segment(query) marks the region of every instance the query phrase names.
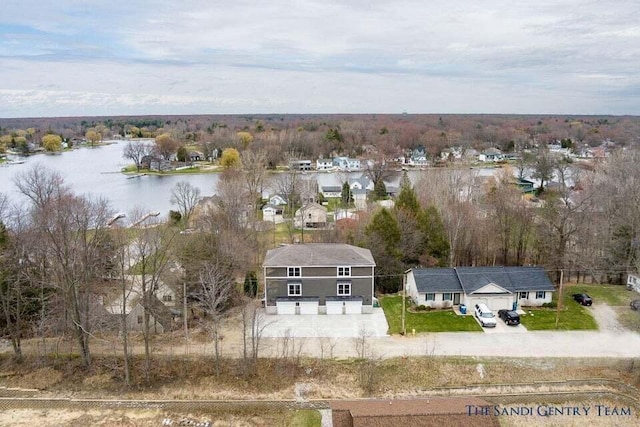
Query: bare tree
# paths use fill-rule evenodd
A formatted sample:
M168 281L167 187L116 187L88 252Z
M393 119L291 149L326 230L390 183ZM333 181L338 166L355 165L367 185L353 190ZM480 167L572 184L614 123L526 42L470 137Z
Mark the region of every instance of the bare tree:
M128 141L123 151L123 158L133 161L136 166L137 171L139 171L141 166L142 160L143 158L151 153L153 149L153 145L149 143L142 141Z
M192 185L186 181L180 181L171 189L171 194L170 203L177 205L182 219L185 226L188 226L189 220L193 213L200 197L200 189Z
M36 166L16 178L16 183L21 192L31 200L33 205L30 213L32 224L36 228L43 250L43 263L49 279L60 291L66 304L66 312L76 336L84 365L89 366L91 362L89 343L92 328L90 307L94 300L91 286L96 279L104 277L106 265L103 261L108 250L107 241L107 224L112 215L107 202L103 200L92 200L74 195L66 188L60 175L47 169Z
M23 359L22 348L22 339L27 331L34 316L37 304L32 297L34 291L29 280L28 270L32 269L28 251L25 245L29 243L27 238L29 230L18 226L11 232L7 229L3 220L0 224L0 307L4 321L3 336L8 337L12 345L15 360L20 363Z
M250 299L245 299L245 303L242 310L243 334L243 365L245 368L245 374L252 373L257 365L262 337L265 329L270 323L266 321L264 312L260 307L257 301Z
M151 367L151 349L150 345L152 334L151 326L152 314L154 318L154 326L157 322L158 314L155 309L157 305L157 293L170 260L172 244L177 233L175 230L163 224L156 222L137 230L137 234L130 244L130 253L133 258L135 272L143 309L143 334L145 350L145 378L149 382Z
M201 306L207 315L210 322L212 336L214 344L216 367L216 375L220 375L220 365L219 330L221 321L224 313L228 306L235 284L228 266L224 265L218 258L202 266L199 276L199 297Z
M123 349L124 369L125 384L130 387L132 379L132 368L129 344L128 309L132 299L132 283L129 272L132 267L132 256L130 252L130 240L128 230L120 227L114 227L112 233L115 249L114 262L120 294L120 335L122 338Z
M266 152L263 150L246 150L241 153L241 160L245 176L248 192L254 208L256 211L260 200L266 174L267 158Z

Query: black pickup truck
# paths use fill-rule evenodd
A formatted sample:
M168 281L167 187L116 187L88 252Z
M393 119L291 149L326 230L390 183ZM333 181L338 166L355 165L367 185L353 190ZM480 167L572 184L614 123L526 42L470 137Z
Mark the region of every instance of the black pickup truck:
M573 296L574 300L584 306L591 306L592 304L592 298L588 295L585 293L576 293L578 294L573 294Z

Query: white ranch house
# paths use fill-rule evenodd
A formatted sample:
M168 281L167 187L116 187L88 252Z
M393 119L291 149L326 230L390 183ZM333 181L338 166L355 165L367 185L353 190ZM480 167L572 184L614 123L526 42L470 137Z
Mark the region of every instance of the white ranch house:
M472 309L476 304L483 303L493 310L518 308L522 306L541 306L552 301L552 296L555 288L544 269L540 267L458 267L454 268L417 268L406 272L406 292L416 305L423 305L433 308L447 308L463 304Z

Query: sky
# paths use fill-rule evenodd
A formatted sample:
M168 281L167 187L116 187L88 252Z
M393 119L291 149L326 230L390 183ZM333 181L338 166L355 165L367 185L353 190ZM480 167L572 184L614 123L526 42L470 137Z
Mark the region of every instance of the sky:
M3 0L0 16L0 117L26 117L168 114L450 113L563 114L640 114L640 0L538 0L534 1L492 0L384 0L298 0L294 1L198 0Z

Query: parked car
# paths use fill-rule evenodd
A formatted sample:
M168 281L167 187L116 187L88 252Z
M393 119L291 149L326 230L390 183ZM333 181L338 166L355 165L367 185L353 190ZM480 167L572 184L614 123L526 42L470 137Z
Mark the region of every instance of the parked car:
M511 310L502 309L498 311L498 317L502 319L507 325L513 325L515 326L520 324L520 318L519 314L515 311Z
M484 304L475 304L475 316L480 323L482 327L495 327L497 324L494 313Z
M630 302L630 306L632 310L640 310L640 300L634 300Z
M591 306L592 304L592 299L588 294L584 293L575 293L577 294L573 294L573 296L574 300L584 306Z

